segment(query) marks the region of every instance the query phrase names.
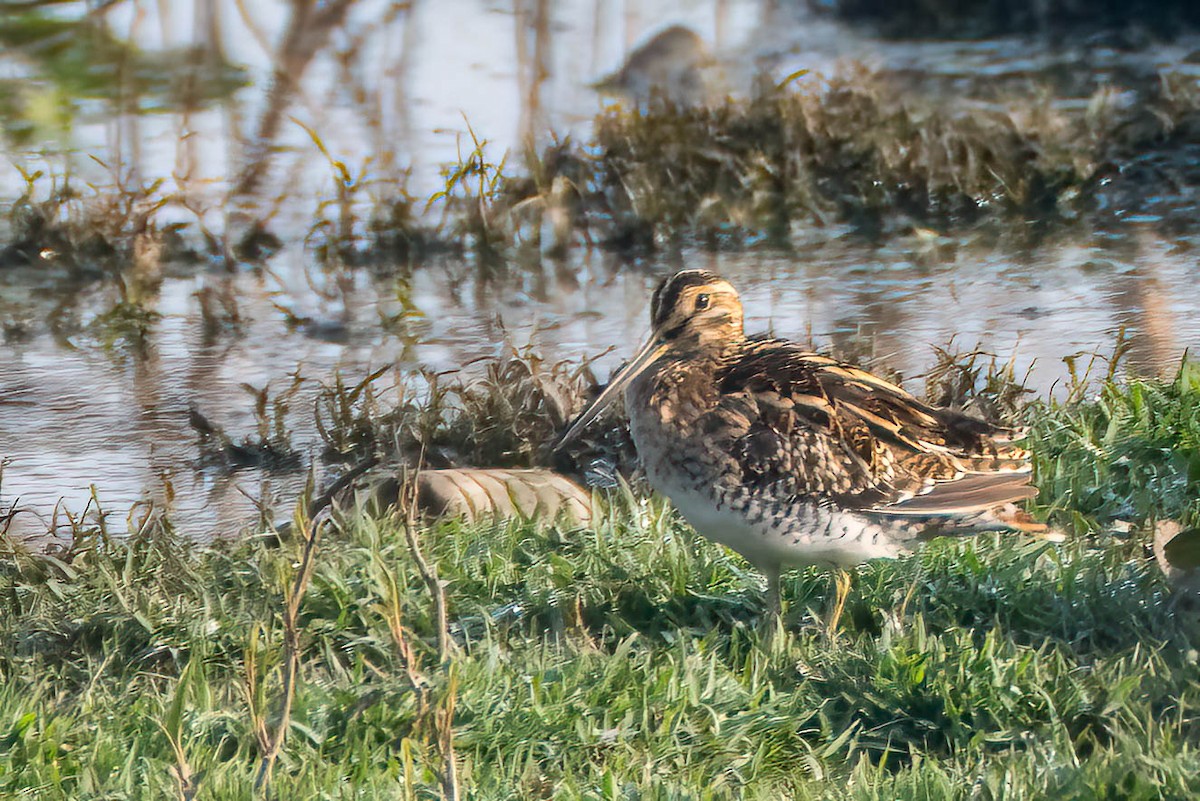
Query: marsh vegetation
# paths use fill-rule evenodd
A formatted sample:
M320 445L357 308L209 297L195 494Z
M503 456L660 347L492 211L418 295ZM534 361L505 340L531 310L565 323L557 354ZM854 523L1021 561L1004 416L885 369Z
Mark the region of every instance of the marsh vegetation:
M1189 798L1199 793L1200 370L1184 352L1200 344L1194 295L1200 114L1194 12L1188 3L1103 5L1080 27L1073 3L889 4L716 3L690 22L712 48L731 90L704 104L646 95L603 107L587 85L622 66L618 55L674 19L530 1L447 25L434 4L288 0L270 22L248 3L11 3L0 14L8 77L0 110L9 170L0 190L0 796L47 798L784 798ZM619 414L558 456L549 444L645 332L645 302L655 275L699 263L737 278L751 323L886 373L933 401L1027 429L1040 495L1030 510L1066 536L1062 544L1016 536L937 540L913 556L860 568L839 630L823 630L833 593L823 572L793 571L784 582L786 636L765 636L761 580L741 558L694 535L664 500L648 493ZM405 482L420 470L455 467L555 468L594 491L595 521L421 518ZM471 48L500 71L445 60ZM912 42L1033 31L1028 39Z

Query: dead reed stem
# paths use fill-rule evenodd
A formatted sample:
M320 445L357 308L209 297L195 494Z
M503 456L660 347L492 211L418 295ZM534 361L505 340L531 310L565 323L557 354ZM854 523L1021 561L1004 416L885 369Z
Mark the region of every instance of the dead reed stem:
M457 678L449 659L452 643L449 632L445 590L437 575L436 570L424 556L417 533L416 505L417 497L417 470L408 477L407 491L403 500L404 530L407 543L417 569L430 594L434 608L438 660L442 670L448 674L446 691L441 704L434 714L434 721L437 747L443 763L441 774L442 796L447 801L458 801L459 793L456 759L453 741L453 716L456 700ZM423 450L418 465L424 459Z
M417 471L414 471L408 480L408 492L403 504L404 530L407 543L417 569L431 596L434 606L437 648L439 664L444 665L448 657L451 645L448 629L448 621L444 589L434 569L424 556L417 533L416 517Z
M309 63L325 45L332 30L341 25L355 0L340 0L319 4L312 0L291 0L291 11L282 41L275 54L275 65L266 101L254 138L249 144L245 164L230 193L231 197L252 197L257 193L269 163L269 155L274 144L285 112Z
M266 796L269 792L272 771L286 739L299 671L300 653L300 630L298 621L299 611L315 565L320 535L325 518L317 516L311 519L307 528L307 535L299 567L286 598L283 618L284 632L284 659L279 718L273 732L267 731L265 723L259 733L259 741L267 746L261 757L255 781L255 789Z

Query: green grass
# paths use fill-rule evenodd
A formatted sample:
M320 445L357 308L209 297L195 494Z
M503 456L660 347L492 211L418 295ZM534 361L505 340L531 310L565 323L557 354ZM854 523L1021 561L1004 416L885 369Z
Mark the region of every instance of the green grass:
M1095 531L1116 520L1138 523L1149 518L1181 519L1190 526L1200 522L1200 362L1185 361L1172 381L1137 379L1121 384L1105 381L1090 403L1036 404L1028 415L1034 422L1034 436L1040 444L1035 465L1044 496L1054 509L1069 513L1077 532Z
M288 738L272 784L276 798L437 798L439 718L449 712L464 798L760 798L1188 798L1200 793L1200 623L1175 611L1174 597L1136 535L1103 534L1106 520L1194 513L1200 389L1194 367L1186 367L1175 381L1107 384L1096 399L1035 408L1032 438L1045 509L1060 521L1089 523L1060 545L1011 536L936 541L914 556L859 569L840 631L830 637L816 622L830 611L831 581L816 570L786 576L787 632L768 646L759 625L762 583L737 556L694 536L663 501L615 494L607 518L590 530L443 523L421 528L424 549L445 583L457 648L443 666L437 663L430 601L397 522L350 514L325 536L301 614L301 670ZM300 544L251 540L196 546L162 523L125 543L81 536L73 550L40 556L13 548L0 565L0 798L180 798L176 774L188 778L198 799L251 798L258 757L252 709L275 715L283 639L281 598L299 558Z

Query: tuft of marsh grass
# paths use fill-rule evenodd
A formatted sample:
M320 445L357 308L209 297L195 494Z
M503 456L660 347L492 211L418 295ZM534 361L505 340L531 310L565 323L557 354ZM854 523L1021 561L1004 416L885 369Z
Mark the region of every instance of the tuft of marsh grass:
M157 312L139 303L122 299L91 321L89 328L101 345L107 349L127 347L135 351L141 351L147 343L160 316Z
M497 162L490 161L487 147L488 141L478 136L468 122L467 126L472 148L464 156L460 149L458 161L444 168L444 187L430 197L425 211L437 203L441 205L442 217L438 227L441 234L450 240L463 242L468 250L486 267L500 262L504 246L509 242L507 208L495 202L504 180L505 156Z
M60 265L75 273L117 272L129 264L135 272L156 269L164 236L154 224L154 216L165 202L159 193L162 180L143 185L129 186L115 172L113 187L79 186L78 179L49 177L41 171L27 172L18 167L26 183L24 192L7 211L8 242L0 252L0 266L25 265Z
M1001 363L996 355L976 348L966 352L957 351L952 342L944 347L935 347L935 363L924 375L926 400L935 405L957 408L989 421L1010 425L1021 418L1032 391L1026 386L1028 375L1017 378L1015 362L1013 358Z
M531 347L506 349L497 359L482 359L450 373L423 372L396 378L393 391L381 391L377 384L391 369L386 367L349 386L340 376L321 391L317 404L317 428L326 444L324 458L336 462L355 462L372 455L421 467L475 466L500 467L552 466L550 448L557 435L584 406L596 386L589 363L549 362ZM597 458L605 459L624 472L631 472L635 456L626 427L618 421L571 451L567 458L576 466Z
M677 109L667 106L643 117L612 112L597 121L596 138L602 149L599 183L605 187L619 237L662 238L690 230L709 240L786 239L793 225L847 223L868 231L885 230L899 221L942 227L1004 217L1031 219L1057 216L1090 177L1097 157L1055 118L1043 128L1004 110L962 112L919 93L898 91L888 78L861 67L836 74L819 86L811 75L789 88L771 91L748 101L729 102L709 108Z
M1036 479L1051 510L1064 513L1077 531L1097 531L1119 520L1138 524L1148 519L1177 519L1194 526L1200 517L1200 364L1186 359L1172 381L1134 378L1122 383L1110 377L1102 381L1089 398L1037 403L1028 415L1032 436L1040 445L1035 451Z
M259 388L243 383L240 388L252 397L256 431L237 442L221 427L210 420L194 405L189 406L189 424L196 433L202 462L229 470L250 466L260 466L272 470L295 470L302 467L302 456L294 445L287 421L293 401L305 381L297 371L291 377L291 383L284 389L272 395L269 386Z
M1155 205L1170 206L1175 195L1195 187L1191 152L1200 145L1200 91L1191 76L1166 71L1115 101L1119 91L1098 87L1082 112L1050 101L1051 94L1023 90L976 103L907 85L899 78L854 64L825 79L811 73L748 98L683 108L661 101L633 112L613 108L596 118L592 141L580 145L565 139L525 153L523 174L487 157L487 142L471 131L473 150L447 169L445 188L430 199L443 213L433 230L420 228L410 199L400 196L371 227L379 246L392 241L407 258L414 244L438 240L461 245L491 268L530 249L552 257L575 245L599 242L618 250L647 250L687 242L722 248L768 243L785 247L798 230L848 225L869 235L930 228L945 230L987 223L1068 222L1090 214L1106 219Z
M596 119L589 142L555 139L541 147L527 146L520 166L510 163L470 126L459 159L444 169L444 186L427 200L412 197L403 178L382 186L371 182L367 162L353 170L314 129L306 129L333 176L334 197L318 204L304 243L322 263L353 266L369 261L404 274L436 253L466 254L489 274L515 261L524 264L598 244L621 251L645 251L691 243L711 247L780 246L815 229L852 229L869 236L933 229L945 232L985 224L1033 232L1081 218L1111 223L1137 211L1172 212L1172 221L1189 227L1189 198L1197 183L1191 167L1200 144L1200 85L1187 73L1167 71L1135 79L1129 87L1091 85L1088 103L1057 103L1052 75L1040 79L1035 92L1025 86L948 92L859 64L825 77L806 73L750 97L685 108L659 101L630 112L613 107ZM165 202L161 181L133 187L115 170L109 187L83 187L78 181L28 173L26 192L10 209L0 265L58 265L75 276L136 273L137 280L152 284L161 260L240 260L261 266L284 245L264 220L250 220L231 207L226 243L202 229L191 245L176 226L159 227L154 220ZM171 197L182 208L192 208L185 198ZM223 329L219 313L209 328Z

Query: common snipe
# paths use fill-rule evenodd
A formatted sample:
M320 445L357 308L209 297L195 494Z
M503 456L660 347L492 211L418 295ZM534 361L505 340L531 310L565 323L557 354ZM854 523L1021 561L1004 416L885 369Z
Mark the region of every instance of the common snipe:
M624 389L632 435L650 483L667 496L699 533L740 553L767 576L770 612L779 614L779 578L783 567L822 564L839 568L832 627L842 609L850 581L844 569L873 558L898 556L919 540L942 531L961 533L1000 528L1041 528L1001 514L1009 504L1034 496L1026 453L1010 444L1008 431L957 411L929 406L888 381L785 340L745 336L742 305L732 284L705 270L683 270L658 285L651 303L652 331L649 340L560 438L565 443L591 422Z

